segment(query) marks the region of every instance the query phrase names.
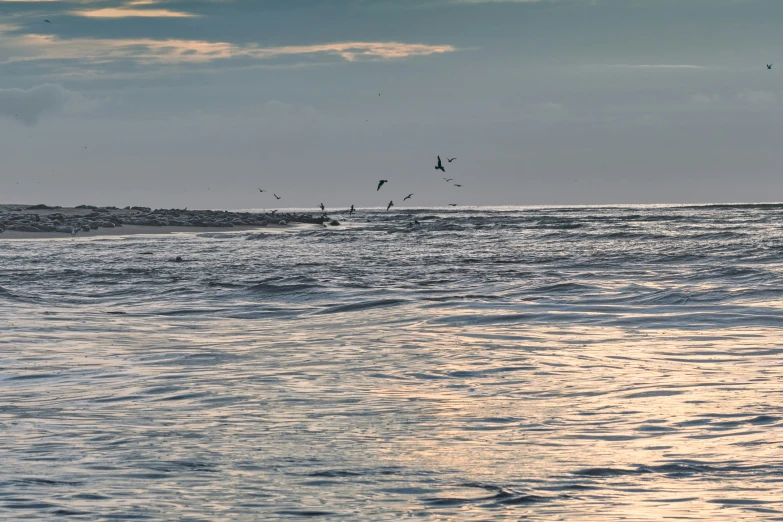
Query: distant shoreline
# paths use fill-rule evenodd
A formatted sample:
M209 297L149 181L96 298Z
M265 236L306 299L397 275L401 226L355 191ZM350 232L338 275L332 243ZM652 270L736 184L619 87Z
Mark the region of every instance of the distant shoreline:
M196 233L225 233L255 231L266 228L281 229L286 228L280 225L270 225L265 227L260 225L252 226L240 226L228 228L222 227L157 227L130 225L120 227L110 228L101 228L87 232L83 231L77 233L76 238L117 238L138 235L162 235ZM7 230L0 234L0 240L71 240L72 236L66 233L52 232L24 232Z
M246 231L267 227L280 228L295 224L306 224L340 226L338 222L324 214L317 216L305 213L270 213L236 212L212 210L162 209L155 210L144 207L128 207L124 208L87 206L75 207L52 207L44 205L0 205L0 239L68 239L72 237L111 237L146 234L160 234Z

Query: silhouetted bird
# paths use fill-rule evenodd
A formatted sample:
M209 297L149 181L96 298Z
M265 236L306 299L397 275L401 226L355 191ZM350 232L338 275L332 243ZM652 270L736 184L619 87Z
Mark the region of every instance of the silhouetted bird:
M260 189L258 189L260 193L266 192L265 190L258 188Z
M449 178L443 177L442 179L447 180L445 181L449 182L453 180L453 178Z
M320 207L323 212L325 209L325 205L324 207L323 203L320 203Z
M455 187L462 187L462 185L460 184L454 184Z
M458 158L455 158L457 157L448 159L447 157L448 162L450 163Z
M48 20L44 20L45 23L52 23Z
M271 214L275 215L274 214L279 210L275 209L271 211Z
M380 180L377 187L376 191L379 191L382 186L389 181L387 180Z
M438 158L438 163L435 169L443 171L445 174L445 168L442 166L441 159L438 155L437 160Z
M351 207L349 211L349 216L353 216L352 215L355 211L354 205L351 205Z
M452 204L454 203L448 205L450 206L454 206L454 207L458 205L456 204Z
M411 198L413 194L412 193L410 194L409 195L405 197L403 201L407 200Z
M767 69L770 70L772 69L772 64L767 64Z
M279 200L282 198L273 193L273 196L278 200Z
M387 207L387 211L394 205L393 201L390 201Z

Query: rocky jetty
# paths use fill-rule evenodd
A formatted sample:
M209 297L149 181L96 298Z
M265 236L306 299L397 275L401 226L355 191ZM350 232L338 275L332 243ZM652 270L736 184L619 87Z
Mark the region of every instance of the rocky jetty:
M50 207L46 205L23 206L19 205L0 206L0 233L4 231L35 232L58 232L70 234L102 228L114 228L129 225L152 227L203 227L230 228L238 226L261 226L298 223L321 224L332 221L325 215L315 216L308 214L284 213L257 213L210 210L164 209L153 210L146 207L128 207L121 209L114 207L98 207L90 205L83 205L73 208Z

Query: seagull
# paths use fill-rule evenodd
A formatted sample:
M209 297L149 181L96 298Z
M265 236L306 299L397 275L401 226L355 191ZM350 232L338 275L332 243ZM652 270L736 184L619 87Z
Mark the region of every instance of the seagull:
M45 19L44 22L47 23L52 23L50 21Z
M282 198L273 193L274 197L278 200L279 200Z
M442 179L447 180L445 181L449 182L453 180L453 178L449 178L443 177Z
M462 185L460 184L454 184L455 187L462 187Z
M387 211L394 205L393 201L390 201L387 207Z
M438 158L438 163L435 169L443 171L445 174L445 169L442 165L440 157L438 155L437 160Z
M452 203L448 205L451 206L455 207L458 205L456 204Z
M376 191L379 191L380 189L383 185L384 184L388 182L388 180L380 180L378 185Z
M354 205L351 205L351 207L349 211L349 216L353 216L352 215L355 211Z
M273 215L279 210L275 209L271 211L272 216Z
M403 201L410 199L413 195L412 193L410 194L409 195L405 197Z
M266 192L265 190L258 188L260 189L258 189L260 193Z
M767 64L767 69L770 70L772 69L772 64Z
M326 210L325 209L325 205L324 207L323 203L319 203L321 204L319 205L322 211Z
M448 162L450 163L458 158L455 158L457 157L448 159L447 157Z

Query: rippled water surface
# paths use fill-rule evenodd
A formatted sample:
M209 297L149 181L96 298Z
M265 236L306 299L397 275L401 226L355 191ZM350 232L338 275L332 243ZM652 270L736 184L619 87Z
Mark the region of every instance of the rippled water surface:
M749 206L431 210L361 213L337 228L295 227L255 232L0 242L0 519L268 520L312 517L365 520L431 519L656 520L667 518L714 520L783 520L783 263L783 206Z

